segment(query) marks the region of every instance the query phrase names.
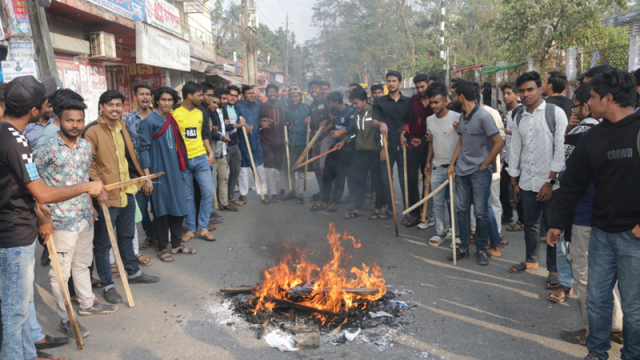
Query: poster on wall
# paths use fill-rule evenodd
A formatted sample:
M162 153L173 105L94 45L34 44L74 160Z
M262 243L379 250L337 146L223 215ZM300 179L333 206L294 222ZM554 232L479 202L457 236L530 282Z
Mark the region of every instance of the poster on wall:
M17 77L30 75L38 78L35 62L32 60L26 62L12 61L2 61L1 64L2 71L3 81L10 81Z
M73 90L80 94L84 99L87 106L85 121L87 123L95 120L98 116L98 103L100 95L107 90L107 82L104 64L101 60L88 59L77 57L56 55L55 58L58 75L63 84L63 88L68 88Z
M11 37L23 35L30 35L30 29L29 18L25 0L9 0L3 1L4 11L7 21L7 37Z

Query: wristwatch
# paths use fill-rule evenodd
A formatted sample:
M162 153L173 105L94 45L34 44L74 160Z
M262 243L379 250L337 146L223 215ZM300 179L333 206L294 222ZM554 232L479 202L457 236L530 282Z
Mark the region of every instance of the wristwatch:
M553 186L557 183L557 180L553 179L547 179L547 181L546 182Z

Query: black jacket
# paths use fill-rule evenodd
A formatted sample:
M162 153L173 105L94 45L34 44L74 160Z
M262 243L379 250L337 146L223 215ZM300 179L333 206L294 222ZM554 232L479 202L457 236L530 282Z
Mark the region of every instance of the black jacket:
M564 229L568 217L572 214L583 195L587 192L590 182L593 181L596 191L593 203L592 226L606 232L617 232L628 231L640 223L640 187L637 182L640 177L640 158L638 147L638 137L640 129L640 113L635 113L616 123L605 120L584 134L573 151L568 161L565 173L561 180L560 192L554 206L550 228Z

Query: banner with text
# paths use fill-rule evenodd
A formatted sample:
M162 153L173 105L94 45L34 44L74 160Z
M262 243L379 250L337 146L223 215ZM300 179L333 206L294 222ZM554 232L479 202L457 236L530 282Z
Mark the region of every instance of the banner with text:
M136 22L136 60L138 64L144 64L183 71L190 71L190 51L189 42L182 39L165 33L141 22Z
M164 0L144 0L145 8L145 13L146 17L145 22L154 26L160 29L181 37L182 35L179 10L175 7Z
M107 81L105 67L103 62L99 60L89 59L85 59L82 57L77 57L56 55L55 58L58 75L63 84L63 88L68 88L80 94L84 99L87 106L85 121L87 123L95 120L98 116L98 104L100 95L107 90Z

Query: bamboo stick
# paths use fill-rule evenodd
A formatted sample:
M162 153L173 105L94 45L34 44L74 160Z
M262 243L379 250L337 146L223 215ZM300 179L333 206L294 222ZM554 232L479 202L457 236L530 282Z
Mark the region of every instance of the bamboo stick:
M261 199L264 200L264 192L262 186L261 187L260 177L257 171L252 153L250 144L246 130L246 127L243 126L242 129L247 146L248 151L250 158L254 174L258 187L258 189L260 193Z
M153 174L142 177L137 178L128 180L121 182L105 185L105 190L108 191L132 184L136 184L142 181L144 181L159 177L165 175L164 171L159 173Z
M444 188L445 188L448 183L449 185L449 180L444 181L441 185L428 195L405 211L402 213L405 215L409 213L427 201Z
M115 237L109 210L106 203L102 203L102 207L104 220L106 224L107 229L111 243L118 270L121 275L120 278L121 278L129 306L131 308L135 306L132 296L127 277L127 273L122 262L117 242Z
M389 157L388 152L388 148L386 136L383 136L383 142L385 154L386 164L388 172L388 178L390 189L392 206L394 219L395 231L396 237L398 237L398 224L396 210L395 199L391 171Z
M308 160L300 164L293 168L293 170L295 170L303 166L306 166L312 162L319 159L324 156L325 156L334 151L339 150L339 149L334 147L328 151L327 151Z
M451 207L450 205L451 211L451 228L453 247L453 265L457 265L456 255L456 251L457 247L455 241L456 237L455 230L455 207L456 209L454 195L453 178L450 174L448 179L449 185L450 195Z

